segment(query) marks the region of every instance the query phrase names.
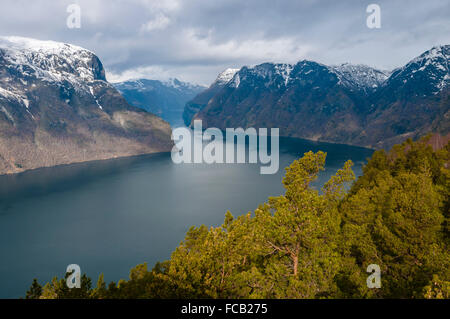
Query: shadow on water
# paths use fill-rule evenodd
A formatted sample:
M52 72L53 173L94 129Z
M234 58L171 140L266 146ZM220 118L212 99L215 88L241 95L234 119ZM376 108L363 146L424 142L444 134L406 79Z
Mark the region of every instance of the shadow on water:
M133 167L141 163L149 161L167 160L170 155L169 153L157 153L137 156L79 163L40 168L10 175L0 175L0 208L8 210L12 203L33 197L38 197L50 193L64 192L83 187L92 182L114 175L124 174Z
M344 158L351 159L350 154L354 154L356 152L360 152L365 162L366 162L373 152L373 150L367 148L355 146L344 144L339 144L322 142L318 142L309 140L287 137L280 137L280 153L284 153L293 155L298 158L302 157L305 152L311 151L315 152L322 151L333 154L333 156L327 156L327 164L337 159L341 160Z

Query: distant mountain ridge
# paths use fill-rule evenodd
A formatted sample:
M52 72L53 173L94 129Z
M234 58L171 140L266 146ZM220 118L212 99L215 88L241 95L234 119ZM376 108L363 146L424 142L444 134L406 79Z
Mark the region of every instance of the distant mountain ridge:
M157 152L169 151L172 145L170 125L158 117L129 105L114 87L106 81L104 68L98 57L90 51L73 45L51 41L43 41L19 37L0 37L0 174L18 172L39 167Z
M379 70L363 65L344 64L336 66L330 66L307 60L300 61L295 64L265 63L251 67L243 67L234 73L228 82L219 84L213 83L209 89L203 92L186 104L184 118L186 124L190 124L193 119L202 119L204 127L278 127L282 135L329 142L350 144L374 148L386 148L408 137L415 138L429 132L437 132L446 135L450 130L450 111L449 93L450 73L449 69L450 45L436 46L425 52L402 67L389 72Z
M356 88L359 90L367 91L368 90L372 91L381 86L389 78L390 72L378 70L368 66L360 64L356 65L346 63L336 66L332 66L331 69L335 72L339 79L340 83L350 88Z
M178 126L183 124L182 119L182 114L186 103L207 88L202 86L180 81L177 79L171 79L164 81L145 79L137 79L117 83L113 83L114 87L119 91L130 104L155 114L167 121L173 126Z

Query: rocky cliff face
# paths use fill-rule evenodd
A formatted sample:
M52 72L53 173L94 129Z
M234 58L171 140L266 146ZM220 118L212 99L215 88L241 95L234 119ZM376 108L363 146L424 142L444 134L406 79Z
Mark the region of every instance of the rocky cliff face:
M266 63L252 67L244 67L237 71L229 81L220 87L210 86L216 90L211 94L198 95L193 101L203 98L202 103L197 103L198 110L191 119L202 119L205 127L279 127L281 135L338 143L343 143L376 148L386 148L409 137L415 138L431 131L447 134L450 130L449 71L449 45L432 48L403 67L390 72L385 72L362 65L345 64L337 66L328 66L310 61L301 61L294 65ZM191 108L188 102L186 110Z
M49 41L41 41L17 37L0 37L0 174L18 172L39 167L165 151L170 151L172 143L170 137L171 132L169 124L154 115L129 105L116 89L105 80L105 72L100 60L92 52L76 46Z

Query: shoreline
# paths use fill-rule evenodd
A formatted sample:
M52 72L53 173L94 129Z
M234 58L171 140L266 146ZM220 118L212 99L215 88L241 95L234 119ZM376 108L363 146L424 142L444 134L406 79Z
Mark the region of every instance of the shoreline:
M170 151L158 151L156 152L136 154L134 155L118 156L101 159L96 159L80 161L76 161L68 163L63 163L55 165L41 166L34 168L27 169L17 172L4 173L0 173L0 178L10 176L16 176L25 173L44 169L48 169L62 167L79 164L103 162L106 161L122 159L131 159L139 157L152 155L165 154L165 153L170 154Z
M18 175L23 173L37 170L42 169L59 167L77 164L88 163L92 163L120 159L132 158L137 157L149 155L153 155L166 153L170 154L172 151L159 151L155 152L137 154L133 155L119 156L105 158L101 159L97 159L80 161L76 161L68 163L63 163L55 165L44 166L40 166L35 168L26 169L18 172L0 173L0 177ZM280 135L280 140L291 140L305 141L310 143L319 144L327 144L341 146L346 146L364 149L374 151L378 149L357 145L317 140L310 139L298 137ZM225 132L224 130L221 131Z

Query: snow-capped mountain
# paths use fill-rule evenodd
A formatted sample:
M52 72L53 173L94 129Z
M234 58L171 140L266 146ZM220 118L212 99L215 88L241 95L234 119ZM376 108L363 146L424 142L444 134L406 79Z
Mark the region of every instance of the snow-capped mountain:
M216 79L215 82L216 85L224 85L228 83L234 76L239 70L240 69L232 68L227 68L227 69L220 73Z
M396 87L396 90L403 90L406 94L422 95L437 94L445 88L449 86L450 82L450 45L443 45L434 47L412 60L404 66L393 71L385 86Z
M291 79L290 75L292 70L295 66L288 64L284 64L265 63L251 67L245 66L237 71L231 80L230 86L237 89L240 85L241 81L244 82L248 81L253 83L255 85L263 85L267 87L274 86L278 88L288 85Z
M391 72L378 70L364 65L343 64L335 66L329 66L311 61L303 60L295 64L265 63L250 67L245 66L238 70L228 82L206 96L203 92L187 104L185 111L189 110L191 117L185 118L186 123L191 123L192 119L202 119L205 126L222 128L231 127L279 127L282 135L379 148L387 147L407 137L416 137L431 131L447 134L450 130L449 71L449 45L435 47L412 60L404 66Z
M128 102L132 105L158 115L168 122L173 126L179 126L183 124L182 115L186 102L194 98L197 94L206 89L206 87L180 81L177 79L170 79L166 81L143 79L137 79L113 84L122 94Z
M304 60L294 64L282 64L266 63L250 67L244 67L246 73L257 78L266 80L266 87L276 83L279 87L282 85L287 86L296 80L300 80L305 77L310 73L316 71L312 68L319 68L326 69L337 76L339 83L351 89L358 90L372 90L382 85L388 79L389 72L378 70L365 65L355 65L347 63L330 67L311 61ZM233 76L227 77L228 81L234 80L231 85L235 88L239 86L242 75L239 71L243 69L234 69Z
M241 69L228 69L219 74L215 82L223 85L233 80L230 85L234 87L238 87L240 83L242 76L239 71L244 70L253 77L266 80L266 87L274 83L283 83L287 87L293 80L300 79L315 70L309 69L305 71L305 65L312 64L326 68L337 76L340 84L355 90L374 90L384 85L387 80L393 81L399 79L404 82L414 79L420 80L420 74L425 72L430 84L434 90L434 94L450 83L449 70L448 62L450 53L450 45L435 47L416 58L410 62L405 66L392 71L379 70L366 65L345 63L339 65L327 66L311 61L304 60L294 64L284 64L265 63L251 67L246 66Z
M383 85L384 82L388 79L390 72L378 70L368 66L359 64L355 65L346 63L339 65L335 66L331 66L330 69L338 76L340 83L350 88L355 88L361 90L373 90Z
M9 64L11 68L15 68L24 78L33 77L47 82L54 83L65 81L69 82L77 90L83 89L89 91L88 83L97 80L106 81L103 67L99 59L90 51L74 45L51 41L43 41L26 38L9 36L11 37L0 37L0 47L2 50L2 59Z
M171 149L170 126L157 117L129 105L115 88L106 81L104 68L98 57L90 51L73 45L51 41L43 41L19 37L0 37L0 174L16 172L38 167L154 152Z
M205 89L205 87L200 85L195 84L181 81L176 78L170 78L166 80L160 80L146 79L131 79L126 81L120 82L112 83L115 87L119 87L122 89L142 91L142 92L155 90L158 89L148 84L153 83L159 83L165 87L180 91L188 91L192 90L193 91Z
M9 37L0 37L0 56L9 70L12 78L20 76L22 85L18 85L7 76L2 79L3 84L0 88L0 94L10 99L16 97L17 101L25 101L24 105L28 107L29 103L26 97L29 81L40 81L61 87L61 90L69 94L68 90L73 89L77 94L90 96L101 110L103 106L100 104L95 92L98 88L99 83L104 86L112 88L105 78L105 71L100 61L96 55L90 51L74 45L52 41L44 41L21 37L11 36Z

